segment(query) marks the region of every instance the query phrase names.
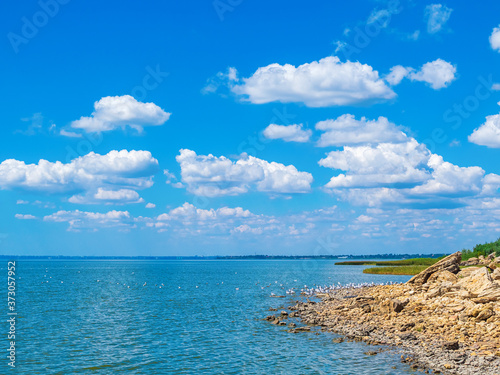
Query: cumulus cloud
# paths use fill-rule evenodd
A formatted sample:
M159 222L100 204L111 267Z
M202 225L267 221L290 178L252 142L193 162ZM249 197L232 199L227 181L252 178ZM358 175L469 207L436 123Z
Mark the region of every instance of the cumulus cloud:
M36 217L30 214L16 214L15 217L16 219L23 220L32 220L36 219Z
M424 64L418 71L414 72L410 72L408 76L412 81L420 81L428 83L430 87L436 90L446 87L455 79L456 67L449 63L441 59L437 59L437 60Z
M460 167L444 161L442 157L438 155L432 154L427 163L428 167L432 169L432 174L430 179L422 185L415 187L409 191L409 195L430 196L459 196L474 195L481 192L484 181L485 171L479 167Z
M432 4L425 7L425 17L427 24L427 32L431 34L437 33L437 32L441 31L443 27L450 17L452 12L452 9L445 6L441 4Z
M460 167L446 161L440 156L431 153L426 146L407 136L403 133L406 138L405 142L383 142L374 144L369 142L354 146L344 146L343 150L329 152L327 156L319 161L320 166L345 171L335 176L325 185L325 189L356 205L362 205L373 207L390 204L395 205L411 205L423 207L457 207L469 204L466 198L492 196L496 194L500 185L500 176L486 173L481 167Z
M386 75L385 79L389 84L393 85L397 85L401 82L403 78L407 77L409 73L414 69L412 68L404 67L400 65L396 65L398 66L395 66L390 69L390 74Z
M223 156L219 157L211 155L197 155L193 150L182 149L176 159L180 165L182 181L187 187L188 191L196 195L213 197L227 195L237 195L245 193L252 189L263 192L274 193L305 193L310 191L313 178L310 173L298 171L293 165L286 166L280 163L266 161L250 156L242 155L236 162Z
M281 139L287 142L299 142L301 143L308 142L313 132L309 129L304 130L302 124L282 125L270 124L263 132L264 136L269 139Z
M95 133L98 132L110 131L121 128L130 127L142 133L144 126L156 126L163 125L169 118L171 114L166 112L154 103L141 103L128 94L123 96L112 96L104 97L94 103L94 112L88 117L82 117L78 120L72 122L71 127L75 129L81 129L87 132Z
M221 219L240 218L256 217L248 210L244 210L243 208L239 207L234 208L224 207L217 209L201 209L196 207L192 204L186 202L181 206L173 209L166 213L162 214L157 217L157 220L162 221L174 220L187 221L200 221Z
M18 190L56 194L76 194L69 199L70 202L84 204L101 203L112 204L138 203L143 201L135 190L147 188L153 185L153 176L158 170L158 161L154 159L149 151L140 151L114 150L105 155L91 153L73 160L69 163L51 162L42 159L36 164L26 164L25 162L12 159L5 160L0 165L0 189L9 190Z
M469 142L488 147L493 148L500 148L500 116L498 113L497 115L486 116L486 122L479 127L474 130L472 134L468 138Z
M492 49L497 51L500 52L500 24L499 26L494 28L491 35L490 34L489 41Z
M145 207L149 209L151 209L156 208L156 204L151 203L147 203Z
M448 86L452 81L456 79L456 67L452 65L452 64L441 59L438 59L431 62L425 63L418 71L411 67L404 67L400 65L392 67L390 73L385 76L385 80L392 85L398 85L405 77L413 81L419 81L426 82L432 89L437 90Z
M310 107L320 107L363 104L387 101L397 96L379 76L378 72L368 65L357 62L341 62L338 57L331 56L310 63L306 63L297 67L289 64L281 65L276 63L260 68L249 78L244 78L231 86L233 93L243 96L245 100L255 104L260 104L278 101L283 103L298 102Z
M344 114L334 120L332 119L321 121L316 124L316 129L324 132L316 144L320 147L351 145L370 143L393 142L405 142L407 138L406 134L399 129L396 125L390 122L384 117L380 117L375 120L369 120L364 117L357 121L354 116L350 114Z
M88 212L76 210L72 211L66 211L62 210L44 217L43 220L49 222L69 223L68 231L77 231L83 229L96 230L100 228L119 228L126 229L135 227L134 219L133 219L128 211L117 211L115 210L104 213Z
M168 231L177 234L189 236L204 234L216 235L245 234L260 234L265 232L276 235L278 234L272 232L278 228L283 228L283 224L278 223L272 216L258 215L239 207L232 208L227 206L216 209L204 209L198 208L191 203L185 202L183 205L172 209L168 212L162 214L153 219L146 219L146 226L156 229L160 232Z
M417 141L412 139L404 143L381 143L374 147L370 146L346 147L341 151L330 152L327 157L318 161L321 166L348 171L350 174L340 174L332 178L326 187L331 188L373 187L397 185L414 185L424 182L429 179L430 175L426 168L430 153L423 145L419 145Z
M122 204L143 203L144 201L135 190L125 189L113 190L109 190L101 188L98 188L96 192L92 192L85 195L75 195L69 198L69 202L77 204Z

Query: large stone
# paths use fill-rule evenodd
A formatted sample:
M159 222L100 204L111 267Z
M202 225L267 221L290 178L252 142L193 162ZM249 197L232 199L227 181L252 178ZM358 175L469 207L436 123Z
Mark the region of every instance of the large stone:
M457 275L448 271L449 270L443 270L441 271L435 272L435 273L431 275L427 281L427 283L431 284L432 283L438 283L449 282L454 283L458 280Z
M397 313L401 312L408 303L408 301L407 300L401 301L397 299L389 299L385 301L380 305L380 312L384 314L389 314L393 312Z
M500 280L500 268L496 268L491 275L492 279L495 280Z
M460 263L461 266L472 266L479 265L481 263L479 259L476 257L472 257L467 260Z
M463 278L470 276L471 274L481 268L479 267L469 267L462 269L457 275L458 279Z
M469 276L459 280L458 285L465 289L470 293L473 298L481 298L488 299L494 301L500 299L500 285L494 281L489 273L488 268L483 267L473 272L470 276Z
M445 270L450 272L456 275L460 270L461 256L461 252L457 252L450 255L439 261L433 265L416 275L407 282L409 284L421 285L425 284L432 275L437 272Z
M480 262L478 258L476 257L472 257L467 260L462 262L461 261L461 266L472 266L480 264Z
M477 315L476 319L479 321L487 320L488 319L494 315L494 312L490 309L484 309Z

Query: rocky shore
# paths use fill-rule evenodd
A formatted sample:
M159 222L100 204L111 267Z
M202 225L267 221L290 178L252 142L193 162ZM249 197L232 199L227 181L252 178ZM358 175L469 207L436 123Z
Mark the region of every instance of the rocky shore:
M458 252L447 257L415 276L405 284L377 286L358 289L345 289L317 296L319 301L298 301L288 309L267 317L271 323L288 327L290 333L309 331L315 327L341 335L347 339L362 341L374 345L391 345L401 352L403 362L407 362L411 367L429 373L456 374L500 374L500 270L497 266L499 258L472 260L474 266L460 269L462 253Z

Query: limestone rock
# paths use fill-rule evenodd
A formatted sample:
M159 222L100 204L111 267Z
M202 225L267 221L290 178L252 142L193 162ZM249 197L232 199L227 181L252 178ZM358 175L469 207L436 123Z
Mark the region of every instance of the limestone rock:
M491 277L487 268L483 267L478 270L474 271L471 275L460 280L456 283L468 291L473 298L488 298L491 300L496 300L500 299L500 285L493 281L492 277Z
M491 318L494 314L494 312L490 309L484 309L477 315L476 319L479 321L487 320L487 319Z
M496 268L491 275L491 278L494 280L500 280L500 268Z
M461 256L461 252L457 252L448 256L416 275L407 282L409 284L421 285L426 283L431 276L436 272L445 270L451 273L455 274L460 271Z
M437 283L448 282L455 283L458 279L456 275L446 270L442 270L444 271L438 271L431 275L427 281L427 283L431 284L432 283Z
M402 311L408 302L409 301L402 301L395 299L389 299L385 301L380 305L380 310L382 313L389 314L393 312L398 313Z
M479 267L469 267L461 270L457 275L458 279L463 278L470 276L471 274L481 268Z
M473 257L465 261L460 264L462 266L472 266L480 264L479 258Z

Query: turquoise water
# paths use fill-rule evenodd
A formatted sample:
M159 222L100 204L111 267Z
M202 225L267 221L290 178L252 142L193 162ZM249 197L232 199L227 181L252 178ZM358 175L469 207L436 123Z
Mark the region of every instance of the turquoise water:
M397 354L389 351L369 357L363 353L374 348L361 343L332 343L333 334L312 332L297 334L286 333L286 328L272 325L261 319L270 314L269 307L279 307L301 297L271 298L271 292L281 296L287 288L339 283L364 282L406 281L408 277L363 274L360 266L334 266L334 261L327 260L189 261L17 261L18 285L17 368L10 370L5 359L0 373L33 374L306 374L408 374L413 372L400 362ZM6 275L6 266L1 271Z

